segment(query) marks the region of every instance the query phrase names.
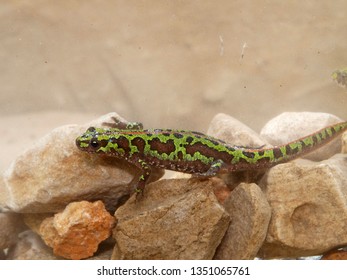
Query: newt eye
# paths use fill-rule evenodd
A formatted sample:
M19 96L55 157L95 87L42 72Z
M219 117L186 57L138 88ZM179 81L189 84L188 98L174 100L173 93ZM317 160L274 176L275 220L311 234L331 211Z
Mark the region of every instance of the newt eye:
M87 132L95 132L96 131L95 127L89 127L87 130Z
M94 148L97 148L99 146L99 142L97 140L93 139L90 141L90 145Z

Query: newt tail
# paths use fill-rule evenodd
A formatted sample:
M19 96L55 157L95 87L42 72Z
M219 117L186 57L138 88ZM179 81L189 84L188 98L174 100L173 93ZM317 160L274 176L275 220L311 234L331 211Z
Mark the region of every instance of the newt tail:
M324 128L311 134L288 143L283 145L275 146L271 148L261 149L245 149L244 151L248 152L253 153L256 158L258 154L260 159L264 153L269 155L267 157L263 157L263 164L258 160L257 168L269 168L275 165L293 160L294 159L301 157L314 151L324 146L330 142L335 139L340 135L347 130L347 122L342 122Z

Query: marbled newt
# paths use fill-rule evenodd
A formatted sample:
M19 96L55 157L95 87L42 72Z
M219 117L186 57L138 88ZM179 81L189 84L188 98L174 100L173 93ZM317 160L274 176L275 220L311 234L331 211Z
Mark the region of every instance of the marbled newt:
M262 169L271 167L277 164L286 162L304 155L326 144L347 130L347 122L343 122L326 127L314 133L286 144L269 148L254 148L233 146L223 141L198 132L181 130L163 129L143 129L142 123L125 123L115 119L114 124L106 123L111 128L101 128L91 127L82 135L76 139L76 144L79 149L86 152L102 154L124 159L136 166L142 171L135 187L135 191L142 192L151 173L151 167L162 168L192 174L198 177L210 177L220 173L224 173Z

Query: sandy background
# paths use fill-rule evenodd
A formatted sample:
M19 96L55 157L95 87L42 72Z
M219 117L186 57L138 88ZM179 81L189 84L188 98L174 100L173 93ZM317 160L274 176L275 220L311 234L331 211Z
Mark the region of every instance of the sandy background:
M54 1L1 1L0 6L0 32L1 36L0 53L0 134L1 158L0 171L5 169L12 159L35 140L60 124L81 123L113 110L130 120L142 121L148 127L167 127L191 129L205 131L212 117L219 112L230 114L257 131L272 117L284 111L321 111L335 114L347 120L347 91L333 83L330 76L333 70L347 66L347 10L346 1L236 1L223 0L217 1Z

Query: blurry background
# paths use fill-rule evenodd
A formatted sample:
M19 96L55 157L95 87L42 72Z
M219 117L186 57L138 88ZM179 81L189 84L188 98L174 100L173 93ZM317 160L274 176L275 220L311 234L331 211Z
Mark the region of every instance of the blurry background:
M335 70L347 66L347 8L345 0L327 1L224 0L214 1L144 1L139 0L93 1L0 1L0 32L1 36L0 53L0 134L1 155L0 170L5 169L11 160L35 140L59 125L85 122L114 110L130 121L141 121L148 127L163 127L192 129L205 132L211 119L216 113L224 112L238 119L257 131L271 118L284 111L316 111L332 113L347 120L347 90L337 86L331 79L331 73Z

